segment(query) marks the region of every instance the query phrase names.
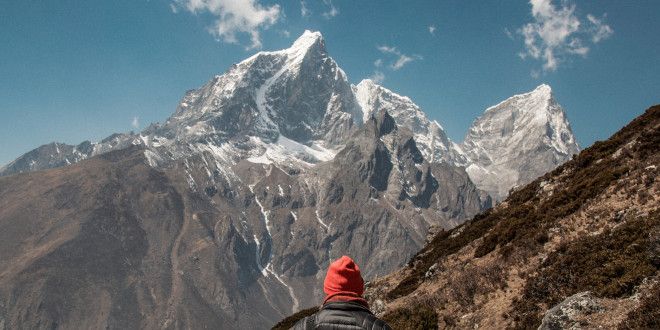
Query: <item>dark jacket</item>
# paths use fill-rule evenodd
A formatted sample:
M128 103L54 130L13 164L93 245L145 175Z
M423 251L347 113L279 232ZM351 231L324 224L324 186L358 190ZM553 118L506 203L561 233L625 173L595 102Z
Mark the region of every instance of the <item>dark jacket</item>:
M293 329L300 330L321 329L319 330L332 329L342 330L345 329L358 330L362 329L377 330L392 330L384 321L379 319L371 313L369 309L359 303L349 302L328 302L322 306L318 312L299 321L294 325Z

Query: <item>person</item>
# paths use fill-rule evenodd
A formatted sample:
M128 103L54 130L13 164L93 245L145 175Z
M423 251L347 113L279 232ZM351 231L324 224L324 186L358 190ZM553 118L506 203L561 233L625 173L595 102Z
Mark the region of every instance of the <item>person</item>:
M318 312L302 319L295 324L293 329L297 330L320 329L356 329L392 330L383 320L376 317L369 309L368 302L361 296L364 292L364 282L357 264L349 256L343 256L330 264L324 282L324 291L326 296Z

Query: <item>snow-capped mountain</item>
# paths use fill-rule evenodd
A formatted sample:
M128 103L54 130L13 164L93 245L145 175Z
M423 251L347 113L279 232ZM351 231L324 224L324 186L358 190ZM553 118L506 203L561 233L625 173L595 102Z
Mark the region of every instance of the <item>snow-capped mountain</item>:
M307 31L286 50L259 53L235 65L200 88L186 93L174 114L162 124L153 124L138 134L116 134L100 142L69 146L58 144L42 147L7 165L0 179L0 205L18 205L0 209L0 233L16 233L2 238L10 261L0 271L0 318L32 327L81 319L80 324L112 324L122 328L217 327L262 328L297 309L318 304L325 270L331 259L347 253L363 266L366 278L386 273L401 265L422 246L431 227L452 228L490 206L490 199L471 182L465 170L450 163L451 143L437 123L432 123L411 100L367 82L354 87L327 52L321 34ZM112 311L132 311L130 316L86 309L101 293L99 288L108 288L105 306ZM48 298L61 295L76 303L65 316L57 313L58 300ZM16 291L26 292L20 302L3 303ZM19 318L35 306L45 306L25 319ZM29 198L11 192L19 190L34 194ZM19 230L29 220L35 230ZM102 267L98 267L99 256L107 256ZM44 287L36 271L48 279Z
M365 119L381 110L386 110L394 119L399 126L404 127L411 130L420 149L425 158L432 162L444 162L452 164L461 164L466 161L465 157L458 152L454 142L450 140L439 123L436 121L430 121L425 114L410 98L399 95L383 87L376 84L371 79L365 79L356 86L352 87L363 113Z
M500 199L513 186L528 182L569 158L578 149L561 107L552 99L550 88L544 84L531 93L515 96L488 110L474 124L462 145L450 140L439 123L430 120L414 102L366 79L353 87L335 61L327 54L321 33L307 31L286 50L256 53L199 88L186 93L173 115L162 124L153 124L139 133L115 134L99 142L84 142L76 146L54 143L30 151L0 170L0 205L20 205L0 210L0 233L19 233L5 238L15 269L0 269L4 277L0 279L0 320L4 298L16 290L33 292L11 307L10 315L24 315L35 306L46 306L39 311L55 310L58 302L45 299L50 291L67 292L71 301L81 302L76 311L91 324L122 323L122 328L213 327L258 328L300 308L318 304L324 272L331 259L349 253L361 265L367 278L384 274L405 263L422 246L431 227L454 228L492 204L485 191ZM102 312L91 313L84 308L104 283L113 283L110 292L122 292L122 296L112 296L111 307L136 311L131 319ZM67 285L71 268L86 274L97 271L87 268L108 251L113 259L107 261L116 271ZM40 278L20 277L29 266L43 270L56 285L42 290ZM33 328L46 323L60 324L70 317L45 312L34 314ZM34 222L35 231L21 231L17 218ZM11 193L19 188L35 195L27 199ZM55 168L59 169L16 176L10 174Z
M154 124L138 134L115 134L97 143L85 142L76 147L58 143L39 147L0 169L0 175L64 166L108 151L133 145L147 146L146 154L152 165L161 167L194 154L204 153L217 164L233 165L244 159L257 163L273 163L296 167L308 167L320 162L331 160L352 133L379 110L386 110L400 126L411 130L423 156L430 161L466 167L472 181L482 190L499 200L506 196L511 188L528 182L567 160L579 150L561 106L554 100L549 86L541 85L531 92L514 96L489 109L473 123L463 143L458 144L450 140L438 122L429 120L421 109L410 98L399 95L367 79L356 85L350 85L346 75L327 53L321 33L306 31L290 48L278 51L260 52L233 66L224 74L216 76L201 88L187 92L174 113L164 124Z
M179 138L211 133L227 138L245 135L254 136L266 142L275 142L280 135L302 143L321 141L325 144L334 145L344 140L353 125L362 123L361 111L353 95L345 74L327 54L323 38L319 32L306 31L289 49L272 52L261 52L233 66L224 74L216 77L200 89L188 92L174 114L163 126L163 130Z
M469 159L466 170L477 186L499 200L507 196L510 189L527 183L570 159L579 149L563 109L555 100L550 86L543 84L530 92L511 97L498 104L487 109L484 114L474 121L460 147Z
M73 163L115 149L135 145L147 146L150 160L162 165L198 152L208 151L219 157L219 161L234 163L240 159L251 158L256 162L291 161L300 165L311 164L331 159L337 149L364 120L362 111L356 100L346 75L326 52L324 40L319 32L306 31L289 49L270 52L261 52L231 67L226 73L216 76L201 88L187 92L174 113L165 123L152 125L139 134L116 134L98 143L83 142L82 148L58 143L62 150L53 152L52 148L41 147L24 155L1 169L0 175L57 167Z

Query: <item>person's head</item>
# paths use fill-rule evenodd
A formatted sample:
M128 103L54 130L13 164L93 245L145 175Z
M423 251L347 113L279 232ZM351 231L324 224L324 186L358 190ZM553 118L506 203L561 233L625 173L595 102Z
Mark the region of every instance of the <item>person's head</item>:
M324 291L326 294L326 300L334 296L338 296L361 297L364 292L364 281L358 266L349 256L343 256L330 264L324 282Z

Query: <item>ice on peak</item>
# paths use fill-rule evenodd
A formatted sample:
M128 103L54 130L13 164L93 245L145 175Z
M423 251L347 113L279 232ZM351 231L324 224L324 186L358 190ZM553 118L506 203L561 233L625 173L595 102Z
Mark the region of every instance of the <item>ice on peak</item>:
M545 84L541 84L531 91L523 94L512 96L514 97L521 98L523 97L528 98L532 98L542 100L549 100L553 98L552 88L549 85Z
M299 38L295 40L291 47L275 51L260 51L240 62L239 65L244 65L252 63L258 58L264 55L285 55L292 56L294 59L307 53L309 49L318 44L321 50L321 53L325 53L325 46L323 37L320 32L316 31L305 30L305 31Z
M319 41L323 42L323 38L322 34L318 31L315 31L305 30L301 36L294 42L292 46L295 47L302 47L306 46L308 47L312 45L318 41L316 40L321 40Z
M362 80L355 88L359 91L363 90L370 91L374 91L381 92L393 98L401 101L410 103L417 107L412 101L409 97L398 94L378 84L371 79L366 78Z
M372 79L366 78L367 79L363 79L357 86L365 86L371 88L375 88L380 87L379 85L375 83Z
M323 38L320 32L316 31L305 30L305 32L293 43L291 47L283 51L289 53L302 54L306 54L309 50L317 45L320 47L320 52L325 54L325 47Z
M525 95L531 96L542 99L549 100L553 98L552 88L548 85L546 84L542 84L538 86L534 89L534 90L528 93L524 94Z
M538 92L551 93L552 91L552 87L547 84L543 83L535 88L533 92Z
M513 109L524 110L517 107L506 107L505 105L509 104L513 102L524 100L543 101L547 102L553 98L552 89L549 85L545 84L541 84L531 91L525 93L514 95L502 101L497 104L487 108L484 112L484 114L497 110L502 111L506 109L515 110ZM544 108L533 106L535 107L528 107L528 109L533 109L537 111L545 109Z

